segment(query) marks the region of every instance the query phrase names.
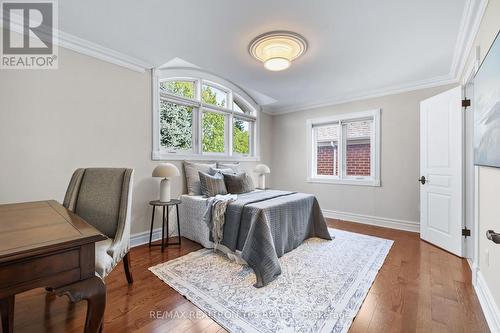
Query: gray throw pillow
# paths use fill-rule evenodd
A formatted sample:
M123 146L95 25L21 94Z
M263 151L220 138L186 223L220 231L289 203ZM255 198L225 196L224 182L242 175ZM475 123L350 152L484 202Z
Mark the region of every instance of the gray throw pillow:
M184 161L184 168L188 193L190 195L202 195L200 184L199 172L209 173L210 168L216 168L216 163L205 164L203 163L196 163L192 162Z
M227 194L226 185L225 187L224 177L221 173L217 173L213 176L203 172L199 172L200 184L202 194L208 197L212 197L218 195L218 194L223 195Z
M243 172L238 174L224 174L224 180L226 187L227 191L232 194L238 194L250 192L256 189L255 188L252 179Z

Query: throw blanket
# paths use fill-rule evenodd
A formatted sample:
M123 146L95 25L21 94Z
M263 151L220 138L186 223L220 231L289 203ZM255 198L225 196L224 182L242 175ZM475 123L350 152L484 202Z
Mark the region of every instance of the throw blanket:
M274 190L258 191L238 195L237 199L229 203L226 208L222 239L220 243L234 252L241 251L241 256L255 272L256 278L256 287L262 287L274 280L281 272L278 258L296 248L306 239L313 237L319 237L325 239L331 239L323 216L316 198L312 195L308 194ZM214 199L209 199L204 221L208 224L210 230L213 230L214 220L211 212ZM214 235L210 235L213 241Z
M226 194L228 195L217 195L208 199L207 205L212 209L207 209L204 215L204 221L211 221L212 223L211 231L212 239L215 245L213 250L216 250L223 238L223 229L225 221L225 214L227 206L230 202L237 199L237 195Z

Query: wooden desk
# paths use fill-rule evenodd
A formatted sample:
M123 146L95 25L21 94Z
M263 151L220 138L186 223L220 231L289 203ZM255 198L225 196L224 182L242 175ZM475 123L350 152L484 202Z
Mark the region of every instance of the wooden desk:
M85 332L97 332L101 329L106 299L106 288L101 279L95 276L95 242L107 239L99 231L55 201L42 201L14 204L0 205L0 313L4 333L13 333L14 308L15 294L23 292L34 288L45 287L59 295L66 294L74 303L84 299L88 302Z

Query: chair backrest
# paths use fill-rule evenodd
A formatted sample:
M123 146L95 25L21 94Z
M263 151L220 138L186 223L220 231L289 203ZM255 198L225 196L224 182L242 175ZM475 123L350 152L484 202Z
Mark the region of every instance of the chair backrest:
M133 169L117 168L87 168L85 169L77 169L73 174L66 193L63 204L66 208L72 211L110 238L114 238L120 225L124 224L127 217L128 202L129 196L132 192L130 181L133 174Z

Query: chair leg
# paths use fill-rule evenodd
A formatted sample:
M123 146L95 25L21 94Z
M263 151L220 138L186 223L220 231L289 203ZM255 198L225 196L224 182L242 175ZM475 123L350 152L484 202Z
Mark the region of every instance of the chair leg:
M130 270L130 259L129 252L127 252L127 253L123 258L123 262L125 270L125 274L129 285L133 283L133 279L132 274Z

